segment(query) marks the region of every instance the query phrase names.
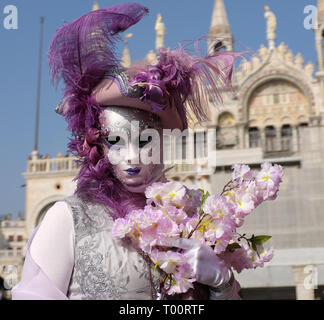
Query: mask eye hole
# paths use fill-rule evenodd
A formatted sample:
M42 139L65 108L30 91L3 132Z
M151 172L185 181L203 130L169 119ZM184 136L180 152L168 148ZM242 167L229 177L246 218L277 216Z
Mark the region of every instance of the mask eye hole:
M118 136L109 136L104 139L104 140L106 144L109 148L113 146L119 147L124 147L125 145L125 141L122 137Z
M139 140L139 148L142 148L146 145L152 141L152 136L147 136L149 137L143 137L140 139Z

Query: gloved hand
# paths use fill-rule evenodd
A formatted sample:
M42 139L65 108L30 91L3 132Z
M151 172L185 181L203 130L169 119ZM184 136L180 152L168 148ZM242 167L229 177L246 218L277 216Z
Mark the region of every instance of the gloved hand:
M228 283L232 275L232 271L226 266L225 262L216 255L210 247L206 245L201 243L194 239L181 238L179 239L168 239L163 241L160 245L171 247L176 247L185 250L184 254L189 263L194 270L196 277L196 281L203 284L216 288L223 285L223 284Z

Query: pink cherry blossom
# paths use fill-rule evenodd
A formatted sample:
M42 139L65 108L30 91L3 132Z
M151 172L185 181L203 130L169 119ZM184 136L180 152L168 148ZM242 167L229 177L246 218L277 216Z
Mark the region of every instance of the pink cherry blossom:
M260 193L262 195L263 201L268 200L272 200L276 199L279 188L279 186L282 181L283 174L283 170L281 166L279 165L274 165L272 166L270 162L266 162L261 165L261 170L256 176L256 183Z
M200 190L195 190L186 188L187 201L184 207L184 211L190 216L192 216L197 213L197 212L200 207L202 195Z
M186 262L184 257L183 254L177 252L171 251L160 251L156 249L151 251L150 257L155 264L168 274L170 274L175 273L177 268L181 265L185 264Z
M164 206L171 205L178 207L176 208L181 208L184 206L186 199L186 188L179 182L168 182L166 183L154 183L146 189L145 194L149 202L149 203L153 201L156 205Z
M165 214L169 216L170 220L171 219L179 225L184 222L188 219L188 216L185 210L181 208L179 208L172 206L165 206L164 209Z
M244 269L248 269L253 268L252 259L254 255L252 250L247 243L240 243L241 248L237 249L236 249L232 252L226 251L220 254L219 257L220 257L225 261L228 266L233 268L234 269L239 273Z
M266 249L262 246L264 245L257 245L257 252L254 251L253 253L252 262L253 268L259 267L263 267L265 262L268 262L273 258L274 252L273 246Z
M112 233L113 237L121 239L123 238L131 231L132 227L132 223L129 219L119 218L117 219L116 219L112 229Z
M187 263L180 265L173 275L173 278L172 285L168 292L169 295L186 292L191 288L193 288L193 284L196 280L194 275L194 271L192 267Z
M127 237L132 241L133 245L148 254L153 262L168 274L168 279L171 286L168 290L168 294L182 293L193 287L195 277L192 267L188 262L188 258L181 250L175 251L169 250L165 245L170 239L191 238L212 247L215 253L226 262L228 266L233 268L238 272L247 269L261 267L273 257L274 248L265 249L262 245L252 246L251 240L237 233L236 229L243 225L245 217L264 201L275 199L282 181L283 171L281 166L264 163L260 171L254 176L248 165L237 164L233 166L232 181L226 185L221 195L209 195L202 206L202 191L189 189L179 182L154 183L146 189L145 194L147 201L146 206L142 209L131 211L125 218L116 220L112 230L113 237L119 239ZM239 243L241 247L232 249L228 245L234 243Z
M232 167L233 171L232 176L232 180L239 182L237 183L241 183L245 180L249 180L249 181L253 179L253 172L251 171L249 166L242 164L234 164Z
M225 196L214 195L210 195L206 200L204 204L203 209L204 213L208 214L214 218L215 219L223 220L227 219L231 219L232 214L234 213L234 209L232 205L228 202Z

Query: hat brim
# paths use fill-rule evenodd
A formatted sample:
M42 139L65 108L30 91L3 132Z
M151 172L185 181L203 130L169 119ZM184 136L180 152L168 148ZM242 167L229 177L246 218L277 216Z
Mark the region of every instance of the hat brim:
M151 106L148 104L142 101L137 97L132 97L126 96L122 94L118 85L113 79L105 78L99 83L93 91L92 95L96 101L100 106L118 106L131 107L151 112ZM164 111L153 112L160 117L162 123L163 129L180 129L181 131L185 129L183 126L183 122L180 116L174 103L168 104Z

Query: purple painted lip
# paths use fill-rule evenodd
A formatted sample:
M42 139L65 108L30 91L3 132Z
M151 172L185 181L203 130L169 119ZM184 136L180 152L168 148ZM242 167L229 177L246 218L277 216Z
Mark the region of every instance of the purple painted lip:
M141 168L130 168L126 170L123 171L125 171L130 175L137 175L141 170Z

